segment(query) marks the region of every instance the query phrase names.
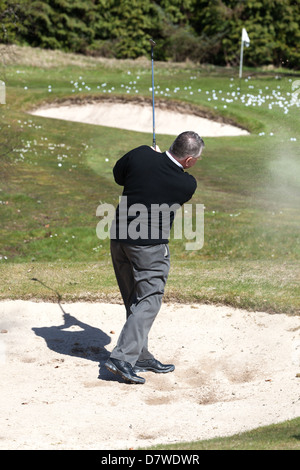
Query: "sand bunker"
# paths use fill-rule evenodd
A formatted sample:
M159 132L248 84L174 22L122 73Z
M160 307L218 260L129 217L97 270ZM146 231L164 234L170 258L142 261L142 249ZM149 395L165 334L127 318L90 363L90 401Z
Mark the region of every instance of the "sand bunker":
M152 133L152 106L147 104L139 104L127 102L117 102L101 101L96 103L82 104L78 105L72 104L48 107L33 111L29 114L45 117L111 127L142 132ZM247 131L232 125L214 121L189 113L175 112L177 111L156 107L155 112L156 134L176 135L187 130L192 130L204 137L214 137L231 136L250 135Z
M176 367L175 372L164 375L144 373L145 385L127 385L105 369L104 363L116 342L125 317L124 307L118 304L86 303L62 304L22 301L2 301L0 305L0 360L1 364L0 449L128 449L157 444L196 440L228 435L300 416L299 388L300 380L297 375L300 371L300 317L281 314L271 315L261 312L249 312L222 306L164 304L151 330L150 341L153 353L162 361L173 361Z

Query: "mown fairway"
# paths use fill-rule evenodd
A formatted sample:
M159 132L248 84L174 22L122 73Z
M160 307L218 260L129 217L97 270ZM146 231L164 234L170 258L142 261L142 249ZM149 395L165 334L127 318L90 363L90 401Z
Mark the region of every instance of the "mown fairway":
M0 194L1 233L0 246L0 298L32 298L55 299L56 293L30 279L34 276L62 296L64 300L87 299L113 299L119 296L111 266L108 240L99 240L96 235L96 208L101 203L117 204L121 189L114 183L111 170L116 160L134 146L152 143L152 122L147 134L31 116L26 112L46 101L120 96L130 99L151 97L151 67L149 61L108 61L23 48L5 66L6 105L0 105L1 128L0 136L2 156ZM185 241L171 240L172 264L166 295L166 300L213 302L273 312L300 313L299 285L300 161L299 142L300 108L292 86L299 76L282 71L246 70L240 82L237 69L155 63L156 100L178 101L197 106L209 115L220 115L248 129L251 133L249 137L204 138L206 146L202 161L191 170L199 182L193 202L205 204L205 243L202 251L184 251ZM157 128L157 142L162 150L167 149L174 137L161 135Z

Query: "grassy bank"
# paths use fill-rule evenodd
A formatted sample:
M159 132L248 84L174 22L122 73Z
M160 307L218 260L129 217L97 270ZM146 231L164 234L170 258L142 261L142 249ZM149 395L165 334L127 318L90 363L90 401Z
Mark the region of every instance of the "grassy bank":
M0 188L1 239L0 244L0 298L30 298L54 300L55 294L43 285L29 280L34 276L68 300L118 300L118 293L109 257L108 240L99 240L96 235L96 208L101 203L117 204L121 189L114 183L111 170L116 160L132 147L152 142L150 122L148 134L36 117L26 113L42 103L63 100L101 99L114 96L142 100L151 98L151 69L148 61L117 61L99 60L24 48L18 50L5 67L6 103L0 107L1 127L0 138L3 151ZM299 107L293 102L292 85L297 76L278 71L247 70L243 79L239 80L235 69L157 63L155 73L157 107L160 101L196 106L199 112L234 122L248 129L252 134L246 137L205 138L206 146L202 161L191 171L198 180L198 188L192 202L205 204L205 244L199 251L185 251L186 240L171 240L172 266L165 299L188 302L211 302L274 312L299 313L299 224L300 220ZM163 149L168 148L173 137L160 134L157 128L157 143Z
M179 445L157 446L152 449L154 450L158 450L162 449L171 451L174 450L225 450L265 450L300 450L300 436L299 432L300 422L300 418L298 418L293 420L273 425L263 427L229 437L212 439L210 440L194 442L185 444L181 442Z
M165 294L165 302L210 303L225 305L254 310L261 310L273 313L298 313L297 295L298 289L298 282L296 275L298 268L297 262L282 266L275 262L247 261L232 261L198 260L187 264L187 260L175 260L172 265ZM109 256L104 260L100 261L82 262L62 261L38 263L34 262L18 263L8 263L0 272L1 293L0 298L7 299L41 300L55 302L58 298L62 298L64 302L87 301L122 302L115 284L115 279ZM33 278L41 282L32 281Z

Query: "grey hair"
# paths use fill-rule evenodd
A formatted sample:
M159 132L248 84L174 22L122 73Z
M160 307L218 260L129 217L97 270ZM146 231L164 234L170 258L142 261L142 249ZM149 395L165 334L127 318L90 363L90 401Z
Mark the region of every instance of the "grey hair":
M170 153L179 159L183 159L189 156L195 158L199 158L203 149L205 145L203 139L196 133L192 131L187 131L178 135L174 141L171 145L169 149Z

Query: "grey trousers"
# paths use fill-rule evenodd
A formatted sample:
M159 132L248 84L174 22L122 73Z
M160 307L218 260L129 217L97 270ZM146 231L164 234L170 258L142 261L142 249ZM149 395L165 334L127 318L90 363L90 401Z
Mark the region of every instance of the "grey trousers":
M115 241L111 241L111 255L116 277L126 310L126 321L121 332L116 346L111 353L111 357L117 359L127 362L134 366L137 360L146 360L154 357L148 350L148 335L152 325L160 309L167 279L170 267L170 255L168 245L163 244L142 246L123 243Z

